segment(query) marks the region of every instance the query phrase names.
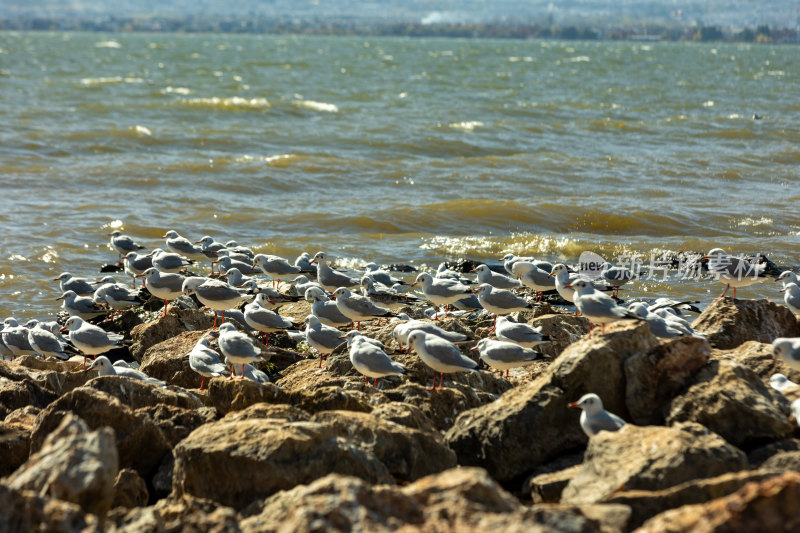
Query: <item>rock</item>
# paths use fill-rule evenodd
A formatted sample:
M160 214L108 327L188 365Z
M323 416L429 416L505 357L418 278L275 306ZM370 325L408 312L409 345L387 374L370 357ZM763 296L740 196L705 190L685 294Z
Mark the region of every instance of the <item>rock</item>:
M797 512L797 503L800 499L800 475L794 472L787 472L782 475L757 482L749 483L733 494L704 503L684 506L664 512L650 519L635 531L639 533L749 533L755 531L784 532L794 532L800 530L800 516Z
M779 394L773 394L757 375L747 368L735 363L714 360L695 376L694 383L686 392L673 400L669 408L668 424L684 421L698 422L736 446L752 448L765 442L783 438L792 434L794 427L788 418L774 402L780 398L785 402Z
M616 493L607 499L608 502L623 504L629 507L632 512L628 526L632 528L638 527L648 519L667 510L690 504L701 503L730 494L738 490L748 483L757 482L780 475L780 471L775 470L770 472L766 471L746 471L730 473L710 478L692 480L678 485L661 490L624 490Z
M641 427L628 424L616 432L601 432L589 440L582 469L569 483L562 494L562 503L573 504L588 504L604 502L619 490L655 490L667 488L700 477L710 477L747 468L747 459L743 452L696 424L686 424L680 427L668 427L654 426Z
M340 437L331 425L308 422L287 422L275 419L250 419L233 421L223 419L200 426L174 448L175 466L173 478L173 493L177 496L185 494L211 499L238 509L246 506L255 500L318 478L332 472L355 475L373 483L391 478L387 469L376 457L361 450L356 442Z
M579 473L583 466L581 465L575 465L562 470L537 475L530 479L526 484L529 488L533 503L556 503L560 501L563 490L574 477Z
M165 387L133 378L117 375L111 376L98 376L88 382L86 386L106 393L117 398L121 402L133 409L150 406L169 405L189 409L196 409L203 406L201 400L192 393L176 387Z
M78 504L85 512L102 516L110 509L113 497L113 483L118 470L118 462L113 431L107 427L90 432L85 422L75 415L67 414L55 430L48 435L40 449L35 453L18 469L4 481L9 487L16 490L30 490L42 495L46 494L57 499Z
M199 340L208 330L199 331L185 331L151 346L142 354L140 370L150 376L170 384L188 389L200 387L202 377L190 368L188 355Z
M693 337L679 337L663 341L649 351L636 354L626 359L624 363L626 390L626 407L633 423L640 425L662 425L667 414L670 400L688 384L690 380L708 361L711 348L704 339Z
M214 408L203 407L196 409L188 409L171 405L160 404L136 409L134 414L146 416L158 426L171 449L198 427L206 423L216 420L218 414Z
M119 471L114 481L113 488L113 496L112 507L124 507L129 508L142 507L147 504L149 496L146 483L135 470L126 468Z
M800 325L792 312L786 307L764 299L758 300L742 300L726 297L713 301L691 325L697 332L705 334L708 341L712 347L720 349L733 349L748 341L756 341L769 344L777 337L800 337Z
M571 345L552 364L546 374L532 383L514 388L487 405L461 413L445 437L448 444L458 455L459 464L483 466L498 481L507 482L523 476L534 468L570 450L583 447L587 438L579 426L579 414L567 408L568 401L575 401L587 392L595 392L602 398L605 408L624 418L629 417L626 407L624 361L632 355L649 350L658 344L658 340L650 334L646 323L626 323L607 327L605 335L592 334Z
M172 306L165 317L160 317L153 321L135 326L131 331L131 336L133 343L130 348L130 352L133 358L141 362L147 349L159 343L176 336L185 331L205 331L213 326L213 316L205 312L195 309L182 309Z
M22 407L31 406L41 408L45 407L56 399L57 395L39 386L26 376L19 381L14 381L0 376L0 418L5 418L8 413Z
M71 412L81 417L91 430L107 426L114 430L115 439L120 468L134 468L144 479L148 480L170 448L160 429L148 417L135 413L113 396L90 387L79 387L61 397L44 409L37 420L31 436L31 452L38 451L42 446L48 433L57 427L67 412Z
M748 452L748 460L751 466L756 466L764 463L770 458L780 453L790 451L800 451L800 439L790 438L772 442Z
M800 451L786 451L780 452L767 459L759 468L768 471L772 470L783 471L789 470L800 473Z
M306 390L300 390L287 393L285 397L287 402L300 408L309 413L334 410L342 410L368 412L372 409L371 394L357 390L348 390L333 386Z
M394 422L398 424L425 432L433 433L437 432L432 422L423 412L419 407L407 403L393 401L381 404L372 409L371 414L379 419Z
M210 381L208 387L208 402L222 414L243 409L261 402L275 403L288 402L286 395L273 383L259 384L247 379L227 379L215 378Z
M549 336L552 340L551 342L542 344L536 347L536 351L554 360L565 349L571 344L580 340L588 331L589 321L585 317L559 313L557 314L547 314L539 316L529 322L531 326L536 327L542 326L542 333Z
M160 517L164 524L164 529L169 532L226 533L239 531L239 516L234 509L220 505L215 501L184 495L179 497L161 500L155 506L155 511Z
M305 485L277 493L247 510L241 524L242 532L309 531L368 531L375 532L404 531L475 531L480 530L517 532L534 531L538 533L573 532L589 533L599 531L598 523L587 518L577 510L526 508L506 492L481 469L471 468L456 468L423 478L403 488L385 485L373 485L354 477L332 474Z
M336 434L352 442L365 452L378 458L398 482L412 481L424 476L456 466L456 456L442 441L441 437L435 433L427 433L391 422L381 420L370 414L346 411L323 411L312 416L311 421L330 426Z
M28 405L17 409L9 413L5 418L5 422L8 423L18 424L24 426L30 430L35 422L36 419L41 411L41 409L32 405Z
M732 350L713 350L712 355L715 359L732 361L748 368L754 372L767 384L772 374L777 373L781 373L787 376L791 380L796 382L800 381L800 372L792 369L779 360L773 357L771 344L767 344L756 341L748 341Z
M55 533L89 533L102 531L97 518L93 515L87 514L76 504L40 496L31 491L11 489L7 484L0 484L0 531L9 532L24 532L43 531Z
M310 416L304 411L296 407L284 404L279 404L257 403L246 408L240 411L236 411L226 414L224 419L230 421L243 420L255 418L262 419L274 419L285 420L290 422L297 421L306 421L310 420Z
M6 476L12 473L28 459L30 448L30 427L16 423L4 421L0 423L0 457L2 457L2 461L0 461L0 477Z
M172 491L174 468L175 459L173 453L169 452L163 457L162 461L151 480L153 491L157 499L163 499L170 495Z

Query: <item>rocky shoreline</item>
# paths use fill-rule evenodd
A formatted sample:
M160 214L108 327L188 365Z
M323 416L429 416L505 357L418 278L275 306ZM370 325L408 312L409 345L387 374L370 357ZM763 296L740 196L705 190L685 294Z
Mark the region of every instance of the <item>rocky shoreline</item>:
M716 299L692 324L705 336L659 340L643 322L625 321L588 334L588 321L557 310L546 303L516 317L541 329L554 340L539 347L546 359L512 372L510 381L489 370L447 375L442 390L427 391L432 374L415 353L396 352L391 357L406 366L407 375L383 378L377 389L353 369L344 346L336 349L322 368L311 352L281 333L262 354L270 361L256 365L270 375L272 383L214 377L201 392L199 375L191 370L186 356L214 319L185 296L165 314L125 311L111 327L126 334L125 355L139 361L142 372L168 383L164 387L121 376L97 376L82 370L82 358L48 362L28 355L0 363L0 476L0 531L462 531L466 530L612 532L643 531L798 531L800 516L795 509L800 493L800 431L790 419L790 400L768 386L769 376L779 371L797 382L800 374L773 358L770 343L776 337L800 337L800 325L789 309L765 300ZM628 421L622 429L587 438L567 404L590 392L600 395L606 408ZM466 333L475 341L489 335L491 320L460 317L439 321L445 329ZM362 323L363 332L393 348L392 324ZM302 323L311 305L304 301L283 304L279 312ZM394 309L422 318L420 310L395 304ZM463 354L475 358L473 342L461 346Z

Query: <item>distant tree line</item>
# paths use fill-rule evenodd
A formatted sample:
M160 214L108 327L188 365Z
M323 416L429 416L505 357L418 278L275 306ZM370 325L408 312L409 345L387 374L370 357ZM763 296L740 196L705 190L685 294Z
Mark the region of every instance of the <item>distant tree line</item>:
M370 23L353 20L309 20L214 18L189 17L180 19L152 17L148 18L109 17L102 19L54 19L38 17L34 18L0 19L0 30L33 31L159 32L198 32L327 35L482 38L589 40L649 40L714 42L719 41L766 43L799 43L797 28L771 28L765 25L735 31L715 26L689 26L646 24L617 27L602 27L570 25L565 26L500 22L496 23L467 23L423 24L419 22Z

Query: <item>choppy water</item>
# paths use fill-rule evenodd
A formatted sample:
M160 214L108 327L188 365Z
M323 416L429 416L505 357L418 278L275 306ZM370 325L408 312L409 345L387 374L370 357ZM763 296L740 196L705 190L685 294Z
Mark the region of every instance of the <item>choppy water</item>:
M168 228L195 239L208 234L293 258L301 251L325 250L351 266L363 260L431 265L454 258L496 259L508 252L574 262L583 249L614 256L668 250L706 250L718 245L733 253L763 251L779 264L798 265L800 140L800 57L797 47L726 44L389 39L206 35L0 33L0 258L0 315L36 316L53 313L59 292L52 278L62 271L92 277L100 264L115 259L106 244L108 230L119 228L153 248ZM639 283L628 294L690 296L708 299L723 287L716 282ZM781 297L772 283L740 291L741 296Z

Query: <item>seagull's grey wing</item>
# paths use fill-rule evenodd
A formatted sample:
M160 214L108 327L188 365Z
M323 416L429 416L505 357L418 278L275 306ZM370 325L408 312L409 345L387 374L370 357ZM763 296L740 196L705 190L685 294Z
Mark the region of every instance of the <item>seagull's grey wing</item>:
M429 322L420 321L419 323L412 324L409 330L418 329L445 339L451 342L461 342L469 338L465 335L457 332L449 331Z
M390 309L383 308L376 305L370 300L362 296L354 295L345 300L346 305L356 312L364 316L369 316L384 315L388 313Z
M323 326L323 328L317 329L308 329L305 334L314 342L323 346L329 349L332 349L337 347L344 342L341 338L341 333L338 329Z
M327 325L332 326L346 325L352 323L351 319L343 315L334 301L325 301L323 302L315 302L312 306L312 313L320 319L320 321Z
M587 417L587 424L594 435L601 430L612 431L616 431L626 424L624 420L617 416L605 410L591 417Z
M274 312L264 308L256 309L250 308L245 310L245 316L246 320L251 321L255 324L268 328L281 329L285 329L292 326L293 324L291 320L281 316Z
M463 355L457 347L448 341L435 336L426 335L425 340L425 347L431 357L446 365L467 368L473 368L477 367L477 363L473 360Z
M116 334L111 334L97 327L85 323L84 327L70 333L72 341L95 348L98 348L113 345L118 341L122 339L122 335Z
M513 309L521 307L529 307L531 304L526 300L509 291L503 291L494 291L487 296L486 299L491 305L505 309Z
M225 335L224 337L220 337L219 344L221 350L228 355L232 355L235 357L258 357L260 354L260 349L257 348L252 339L248 336L239 332L234 332Z
M497 333L515 341L522 342L533 342L542 341L541 328L534 328L528 324L518 323L508 323L502 328L502 332L498 327Z
M365 367L370 373L381 374L404 373L405 371L403 366L391 360L383 350L372 344L363 342L356 345L351 348L355 364Z
M63 351L64 347L57 337L49 331L46 331L39 328L34 328L29 330L28 334L31 345L35 344L38 351L45 353L58 353Z
M610 297L602 293L595 292L580 298L581 306L581 311L584 315L589 316L611 318L624 318L633 314L626 309L621 307Z
M515 344L507 342L496 342L489 345L486 351L486 355L491 359L504 363L510 364L536 360L539 354L532 350L523 348Z

